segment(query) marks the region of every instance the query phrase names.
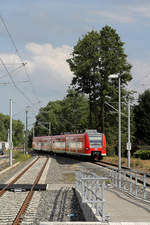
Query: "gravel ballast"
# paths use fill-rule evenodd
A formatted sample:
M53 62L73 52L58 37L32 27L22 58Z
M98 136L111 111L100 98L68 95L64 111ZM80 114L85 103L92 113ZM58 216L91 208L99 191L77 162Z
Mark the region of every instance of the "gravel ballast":
M46 180L46 182L48 185L48 190L45 192L41 192L41 196L40 201L37 212L36 218L33 224L40 224L40 220L41 222L54 221L85 221L83 214L80 208L79 203L76 197L74 189L74 168L78 165L77 161L69 158L62 157L57 155L52 158L51 161Z
M51 222L56 221L60 222L75 221L85 221L84 217L74 190L74 173L77 167L83 164L76 159L72 159L68 157L64 157L61 155L56 155L52 156L47 155L49 158L49 166L47 167L47 171L45 171L45 176L44 181L40 180L39 184L43 182L47 184L47 191L36 191L26 212L25 213L21 224L27 225L38 225L42 222ZM15 167L10 169L7 172L0 174L1 184L8 183L8 180L13 177L35 158L35 156L23 163L22 163ZM44 157L46 156L41 156Z

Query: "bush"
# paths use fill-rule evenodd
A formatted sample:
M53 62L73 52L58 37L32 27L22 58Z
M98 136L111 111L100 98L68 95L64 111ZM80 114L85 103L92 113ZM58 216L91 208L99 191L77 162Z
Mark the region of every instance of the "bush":
M25 161L31 157L29 154L24 154L24 152L13 151L15 152L13 152L13 157L15 160L15 162L20 162Z
M135 152L133 156L136 158L139 158L144 160L149 159L150 159L150 150L139 150Z

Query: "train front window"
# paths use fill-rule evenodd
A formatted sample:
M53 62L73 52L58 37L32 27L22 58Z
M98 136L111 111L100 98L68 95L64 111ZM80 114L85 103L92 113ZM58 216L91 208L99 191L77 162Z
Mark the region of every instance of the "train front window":
M91 149L92 148L101 148L102 146L102 135L97 135L99 136L89 136L89 141Z

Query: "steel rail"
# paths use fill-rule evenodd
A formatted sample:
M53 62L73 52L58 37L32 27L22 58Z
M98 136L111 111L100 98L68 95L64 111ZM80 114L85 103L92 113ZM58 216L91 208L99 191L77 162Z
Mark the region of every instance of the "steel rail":
M22 205L15 219L16 220L14 220L12 225L19 225L20 223L20 219L21 221L22 216L25 212L29 204L29 202L30 202L34 192L34 188L35 186L39 181L45 168L48 161L48 158L47 158L43 166L35 180L31 189Z
M5 193L7 188L13 184L27 171L35 162L39 160L40 157L37 157L39 158L35 158L37 159L35 160L28 166L20 173L17 175L19 176L16 176L9 184L5 184L7 185L0 191L0 197Z
M147 175L145 176L150 177L150 173L146 173L138 171L131 169L127 168L129 167L121 166L121 168L129 171L134 173L135 172L136 172L140 175ZM100 163L107 165L114 166L115 167L119 167L117 166L119 165L108 162L102 161L98 161L100 162L96 162L94 163L98 165Z
M113 169L113 167L108 167L110 166L119 167L117 165L112 163L99 161L100 162L93 162L93 164L95 164L99 166L102 166L109 169ZM130 176L129 172L135 174L133 173L137 172L137 174L142 175L140 176L145 175L146 175L147 179L148 178L150 177L150 174L148 174L146 173L133 170L126 167L121 167L121 168L126 170L129 171L125 174L129 177ZM142 184L143 184L143 181L139 178L138 177L137 181ZM146 182L147 187L150 187L150 183L148 182ZM118 171L118 168L114 169L117 171ZM135 180L134 176L133 179L134 180Z

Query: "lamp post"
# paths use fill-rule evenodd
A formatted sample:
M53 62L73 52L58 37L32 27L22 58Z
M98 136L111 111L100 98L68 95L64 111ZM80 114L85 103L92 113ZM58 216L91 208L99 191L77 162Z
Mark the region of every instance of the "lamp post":
M118 187L121 188L121 101L120 86L120 75L110 75L109 78L111 79L115 78L114 79L118 78L118 178L119 182L118 183Z
M26 116L25 121L26 119L26 124L25 129L26 127L25 134L25 154L28 154L28 134L29 136L28 129L28 114L30 107L31 106L27 106L25 110Z
M10 157L9 164L11 168L12 166L13 161L12 158L12 152L13 148L12 137L12 99L10 99L10 122L9 137L9 146L10 152L9 159Z
M130 135L130 98L128 101L128 140L127 144L128 158L128 167L130 170L130 154L131 148Z
M26 114L26 125L25 138L25 154L29 153L28 152L28 110L27 108L25 112Z

